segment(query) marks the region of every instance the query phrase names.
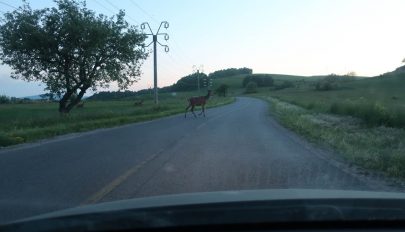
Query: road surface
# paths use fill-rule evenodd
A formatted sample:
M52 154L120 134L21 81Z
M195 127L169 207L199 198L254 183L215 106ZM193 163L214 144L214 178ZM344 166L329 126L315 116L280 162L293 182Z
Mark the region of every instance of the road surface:
M225 106L207 110L207 117L194 118L191 114L185 119L181 114L149 122L73 135L64 136L46 141L0 150L0 223L55 210L106 201L164 194L228 190L282 188L310 188L370 190L372 186L354 174L343 170L329 161L319 149L315 149L297 136L282 127L269 115L267 103L257 99L239 97L235 103Z

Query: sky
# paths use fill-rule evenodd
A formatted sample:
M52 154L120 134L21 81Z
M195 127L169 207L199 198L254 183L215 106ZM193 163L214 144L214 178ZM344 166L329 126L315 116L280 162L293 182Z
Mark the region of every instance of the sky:
M169 21L170 27L159 32L167 32L171 38L167 41L159 37L161 43L168 44L170 51L166 54L163 47L158 47L158 87L170 85L193 71L193 65L202 66L206 74L220 69L245 67L252 68L254 73L270 73L304 75L345 74L353 70L360 76L374 76L396 69L405 57L405 30L403 30L405 19L405 1L400 0L262 0L158 0L87 0L87 7L97 12L110 16L117 13L119 9L125 9L127 22L137 26L147 21L155 32L161 21ZM10 79L11 68L3 65L0 68L0 94L19 97L41 94L46 86L37 82L28 83L21 80ZM131 86L130 91L153 87L153 57L151 53L149 57L142 65L142 74L139 81ZM0 13L10 11L22 4L20 0L0 0ZM33 9L55 6L52 0L28 0ZM108 90L117 90L116 84L112 84ZM146 44L152 39L148 38Z

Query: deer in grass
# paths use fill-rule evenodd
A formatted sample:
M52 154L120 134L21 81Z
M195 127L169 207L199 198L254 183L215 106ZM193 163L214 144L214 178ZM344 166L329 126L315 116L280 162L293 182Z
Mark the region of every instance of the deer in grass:
M143 105L143 101L145 100L142 99L134 103L134 106L142 106Z
M204 96L192 97L188 99L189 104L186 108L185 117L186 118L187 113L190 108L191 108L191 111L195 117L197 117L194 111L195 106L201 106L202 108L202 109L199 115L203 114L205 118L205 106L208 99L210 98L211 94L211 90L208 90L208 91L207 95Z
M83 108L84 106L84 102L80 102L82 103L79 103L75 106L78 108Z

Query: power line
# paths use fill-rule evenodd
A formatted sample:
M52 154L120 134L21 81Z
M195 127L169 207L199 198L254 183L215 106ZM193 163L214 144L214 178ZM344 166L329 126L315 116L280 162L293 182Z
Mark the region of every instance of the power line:
M176 60L177 55L176 57L170 54L168 54L168 58L167 61L170 62L171 65L175 67L176 68L172 68L182 72L186 73L190 73L189 67L192 66L191 62L182 62L177 59Z
M102 3L97 0L94 0L95 4L96 3L103 8L113 14L117 13L113 11L109 8L108 8L102 4Z
M0 1L0 4L2 4L10 7L15 9L19 9L18 8L12 5L2 1Z
M117 10L120 10L120 8L119 8L108 0L103 0Z
M180 62L169 53L168 52L169 57L174 64L180 68L183 69L184 72L187 73L186 68L185 66L189 66L188 65L181 64L183 63L192 65L191 60L190 58L180 54L180 55L184 57L183 59L180 59L187 62ZM131 3L137 8L145 15L155 22L158 22L154 17L145 10L138 4L134 0L130 0ZM165 70L167 71L168 69L170 73L173 74L171 67ZM177 46L175 47L180 47L180 45L175 41L174 41ZM166 67L166 65L167 64L163 63L163 66ZM174 74L173 76L175 76Z
M145 10L138 4L137 4L135 0L130 0L130 2L147 16L153 20L153 21L157 23L158 21L150 14ZM187 63L191 65L192 64L191 61L192 59L186 55L182 55L186 59L183 59L187 61L184 63ZM174 40L173 40L177 47L182 47ZM170 55L170 52L168 55L174 60L173 56ZM180 51L180 52L184 54L184 51ZM176 62L178 61L173 61Z
M153 21L157 23L159 22L151 15L141 7L133 0L130 0L131 3L141 11Z
M180 45L175 41L177 40L173 40L173 41L175 44L176 45L177 45L178 50L182 53L185 58L189 63L189 64L193 64L191 63L193 59L187 55L186 54L184 51L183 49L182 51L181 45Z
M122 10L119 8L110 1L108 0L103 0L106 2L114 8L118 10ZM136 20L129 15L126 15L127 17L137 24L140 24L136 21L138 20Z

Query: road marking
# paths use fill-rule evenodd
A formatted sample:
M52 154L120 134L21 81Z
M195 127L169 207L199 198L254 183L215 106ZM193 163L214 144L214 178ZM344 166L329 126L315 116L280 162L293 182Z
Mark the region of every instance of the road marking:
M98 202L102 199L108 194L110 193L120 185L132 175L142 168L145 165L149 162L156 158L160 153L164 151L162 148L160 151L154 154L147 159L129 169L124 173L115 179L100 190L94 194L92 195L84 201L79 204L81 205L94 204Z
M129 169L124 173L109 183L101 189L79 204L81 205L94 204L100 201L101 200L115 189L131 176L139 170L149 162L156 158L161 153L165 150L163 148L156 153L149 157L149 158L134 166ZM248 106L248 104L244 104L246 105L242 105L242 107L228 111L220 113L220 114L213 117L201 124L196 128L198 130L207 124L207 122L211 121L229 114L233 112L244 108ZM149 122L145 122L143 123L147 123ZM185 136L181 137L182 138Z

